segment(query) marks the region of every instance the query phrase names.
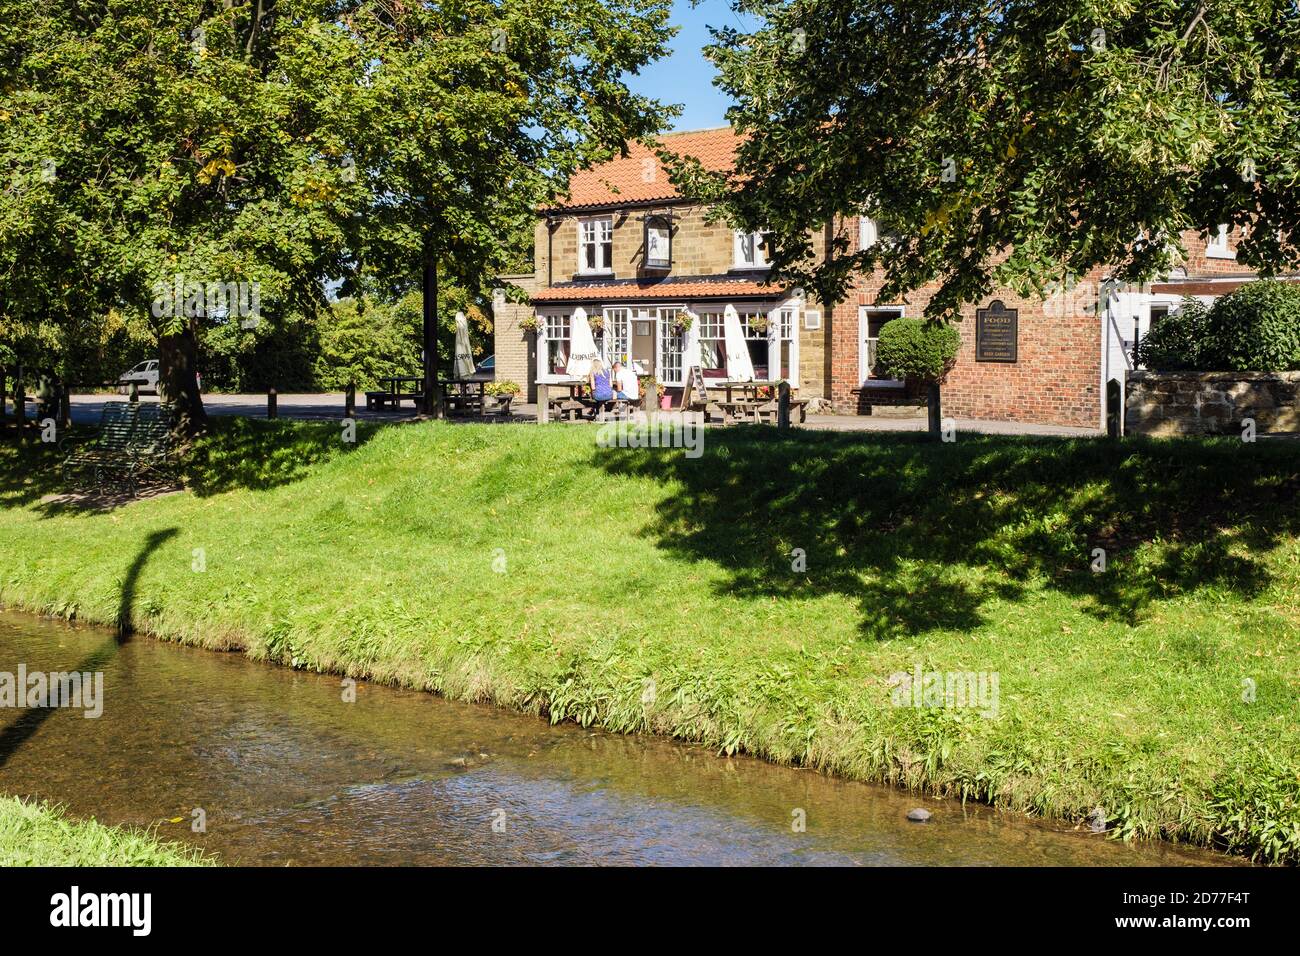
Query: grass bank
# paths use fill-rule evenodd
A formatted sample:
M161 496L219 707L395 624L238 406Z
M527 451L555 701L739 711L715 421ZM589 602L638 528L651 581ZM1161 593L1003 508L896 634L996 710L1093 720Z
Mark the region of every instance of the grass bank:
M399 684L615 730L661 733L825 770L1078 822L1100 809L1116 836L1185 840L1277 862L1300 862L1300 509L1300 446L1276 442L1040 440L963 436L954 444L928 444L920 436L712 430L697 461L676 451L596 448L592 427L416 425L363 430L356 445L343 445L337 425L222 420L194 455L190 492L94 514L40 501L56 484L55 453L39 446L0 448L0 602L105 623L120 621L165 639L246 651L251 657ZM962 707L892 706L891 674L920 671L997 674L997 716Z
M65 817L59 809L48 804L9 797L0 797L0 866L184 866L211 865L212 861L196 850L157 840L153 835L142 831L105 826L93 820L77 821Z

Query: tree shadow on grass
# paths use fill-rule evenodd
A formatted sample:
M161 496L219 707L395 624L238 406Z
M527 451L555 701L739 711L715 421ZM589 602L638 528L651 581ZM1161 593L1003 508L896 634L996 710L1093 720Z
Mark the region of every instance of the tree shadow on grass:
M300 480L314 467L338 455L350 453L372 439L381 426L357 422L354 442L345 441L342 423L252 419L213 416L207 432L182 454L177 470L186 490L203 497L237 489L266 490ZM74 490L62 477L61 466L73 444L59 445L32 440L0 440L0 508L21 508L38 504L43 516L96 513L131 504L135 500L129 496L91 495L80 498L67 494ZM81 426L72 435L73 443L87 441L95 431Z
M859 435L739 428L707 431L702 456L692 461L677 451L597 449L594 465L611 474L647 477L672 485L646 530L661 546L691 560L709 560L729 570L726 592L759 597L841 595L857 603L862 635L880 640L948 628L967 632L985 622L984 607L994 599L1015 601L1044 586L1078 600L1083 610L1101 619L1136 622L1153 601L1210 588L1249 597L1270 585L1266 554L1300 525L1300 448L1289 443L1245 444L1235 440L1111 441L966 436L945 445L915 434Z
M129 641L133 633L132 626L138 579L149 559L158 548L178 534L178 528L170 527L151 532L128 567L120 589L117 619L117 631L113 639L103 644L73 668L75 672L92 674L103 669L116 655L119 648ZM0 768L58 711L52 706L23 708L16 719L0 730ZM26 688L20 688L18 692L26 694Z

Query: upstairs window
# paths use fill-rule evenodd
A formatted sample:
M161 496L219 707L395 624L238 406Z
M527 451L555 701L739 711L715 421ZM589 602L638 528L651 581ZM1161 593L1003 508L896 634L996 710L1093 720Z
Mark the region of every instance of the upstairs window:
M859 250L866 250L882 241L888 244L896 243L900 235L899 231L886 218L868 216L864 213L859 216Z
M735 236L735 255L734 260L736 268L763 268L767 266L763 245L763 237L761 232L744 232L736 231Z
M1235 259L1235 253L1229 246L1230 224L1221 224L1211 233L1206 246L1206 256L1212 258Z
M612 272L612 218L608 217L594 218L579 221L579 272L583 274L606 274Z

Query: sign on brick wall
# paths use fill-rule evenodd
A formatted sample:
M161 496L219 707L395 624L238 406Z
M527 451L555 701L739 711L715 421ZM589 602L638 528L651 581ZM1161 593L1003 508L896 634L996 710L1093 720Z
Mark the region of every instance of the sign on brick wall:
M1018 355L1018 310L1006 308L1001 300L993 300L988 307L976 311L976 362L1016 363Z

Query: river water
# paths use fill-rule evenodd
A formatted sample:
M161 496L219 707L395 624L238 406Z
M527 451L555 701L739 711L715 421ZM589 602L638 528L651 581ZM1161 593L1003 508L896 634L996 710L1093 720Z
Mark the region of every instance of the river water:
M345 702L340 679L251 662L244 657L176 646L138 637L120 644L110 632L0 611L0 672L103 671L104 713L94 720L68 709L0 709L0 793L45 798L106 823L156 827L159 836L201 845L229 863L280 865L483 864L1211 865L1232 862L1216 854L1147 843L1131 846L960 803L930 799L662 740L587 731L489 707L457 703L426 694L360 683L353 702ZM909 823L905 813L922 805L934 814L926 824ZM207 832L193 833L194 810L201 809Z

